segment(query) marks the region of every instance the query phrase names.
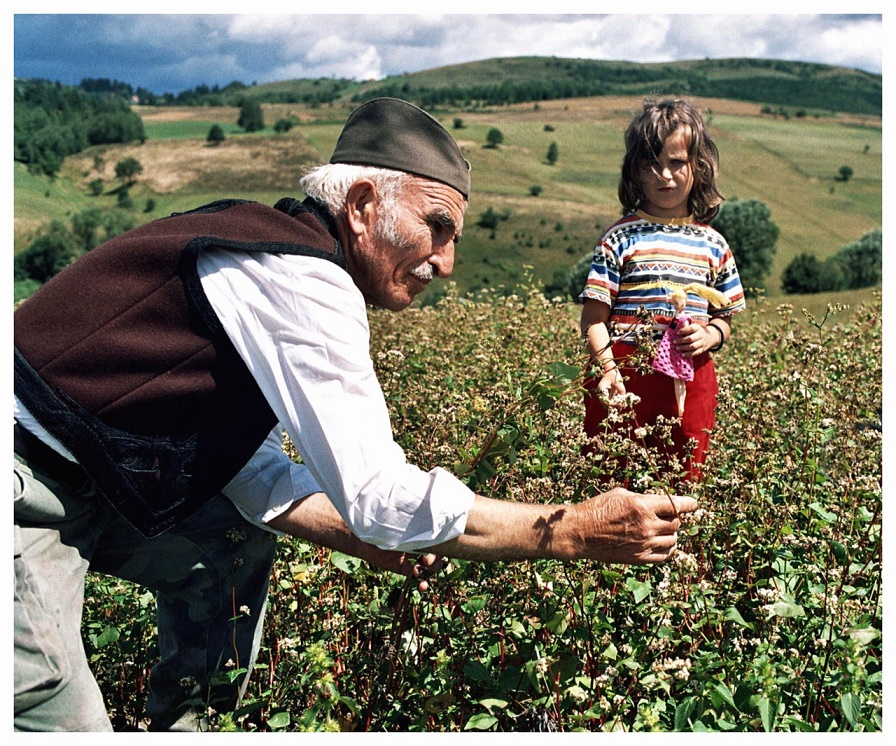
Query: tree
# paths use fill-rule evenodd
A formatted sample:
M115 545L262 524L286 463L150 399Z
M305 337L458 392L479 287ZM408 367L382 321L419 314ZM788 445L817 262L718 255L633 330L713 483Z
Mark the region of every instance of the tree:
M552 142L549 147L546 156L547 160L550 165L554 165L557 161L559 153L558 146L556 142Z
M831 260L836 264L837 270L844 278L846 287L853 289L876 286L882 282L882 231L877 228L866 233L860 238L841 247Z
M217 145L225 140L226 138L223 128L219 124L215 123L210 129L206 138L209 143L213 145Z
M837 180L845 182L849 180L853 175L854 171L849 165L844 165L839 168Z
M492 148L496 148L503 143L504 139L503 133L498 128L491 128L487 134L487 147Z
M143 167L136 158L128 157L117 163L115 167L115 176L127 183L132 183L136 180L136 176L143 172Z
M254 132L264 129L264 120L261 105L258 100L251 98L244 98L241 103L240 108L240 115L236 124L247 132Z
M46 233L40 236L23 252L14 257L14 277L16 281L31 279L44 283L71 263L77 256L76 242L71 232L61 220L53 220Z
M793 259L786 268L782 276L782 289L789 294L804 294L834 291L842 288L842 277L834 269L830 263L821 261L813 254L803 253Z
M774 256L777 251L778 227L771 219L770 211L766 203L753 199L742 200L733 198L724 203L717 217L711 223L725 238L731 248L736 262L743 287L748 295L752 294L753 290L764 289L764 279L769 274Z
M509 212L506 211L499 213L490 205L485 212L481 214L477 224L479 227L491 230L495 230L501 221L505 221L509 219Z

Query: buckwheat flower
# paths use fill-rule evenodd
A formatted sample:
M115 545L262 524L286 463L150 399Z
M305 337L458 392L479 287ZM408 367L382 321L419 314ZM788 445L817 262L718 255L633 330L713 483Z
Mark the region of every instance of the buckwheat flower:
M246 605L242 605L239 607L239 611L247 616L250 615L250 608Z

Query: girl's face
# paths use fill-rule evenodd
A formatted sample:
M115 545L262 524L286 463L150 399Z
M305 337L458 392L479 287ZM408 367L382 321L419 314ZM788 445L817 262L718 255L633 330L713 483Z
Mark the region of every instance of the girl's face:
M688 155L688 141L687 132L683 129L678 129L667 138L662 151L655 162L642 165L640 172L640 178L645 200L642 206L643 211L654 216L664 218L683 218L689 216L688 200L694 181L693 174Z

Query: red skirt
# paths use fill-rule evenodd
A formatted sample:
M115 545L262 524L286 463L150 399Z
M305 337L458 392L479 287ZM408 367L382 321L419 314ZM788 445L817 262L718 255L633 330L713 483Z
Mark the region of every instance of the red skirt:
M691 480L698 483L702 478L702 470L709 446L711 432L715 425L715 413L717 405L718 385L714 363L711 354L705 353L694 358L694 379L686 384L686 395L683 413L678 424L671 428L671 445L661 438L650 433L642 437L635 436L634 430L654 425L658 416L678 420L679 414L672 378L656 371L643 375L634 368L626 365L626 360L633 351L633 346L623 342L614 344L613 354L625 379L626 392L639 396L641 401L634 406L634 417L608 426L615 431L622 430L658 454L657 477L662 476L664 456L676 454L683 463ZM607 432L606 416L608 411L596 393L599 378L588 378L585 382L585 432L590 437Z

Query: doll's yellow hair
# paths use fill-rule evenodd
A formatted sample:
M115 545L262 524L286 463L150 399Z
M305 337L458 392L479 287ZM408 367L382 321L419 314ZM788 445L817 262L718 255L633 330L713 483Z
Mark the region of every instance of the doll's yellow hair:
M731 304L731 301L723 294L713 288L697 283L692 283L684 285L674 283L666 281L657 281L649 283L640 284L631 289L642 289L663 288L671 290L671 295L686 298L688 293L693 293L705 299L713 306L719 308L723 308Z

